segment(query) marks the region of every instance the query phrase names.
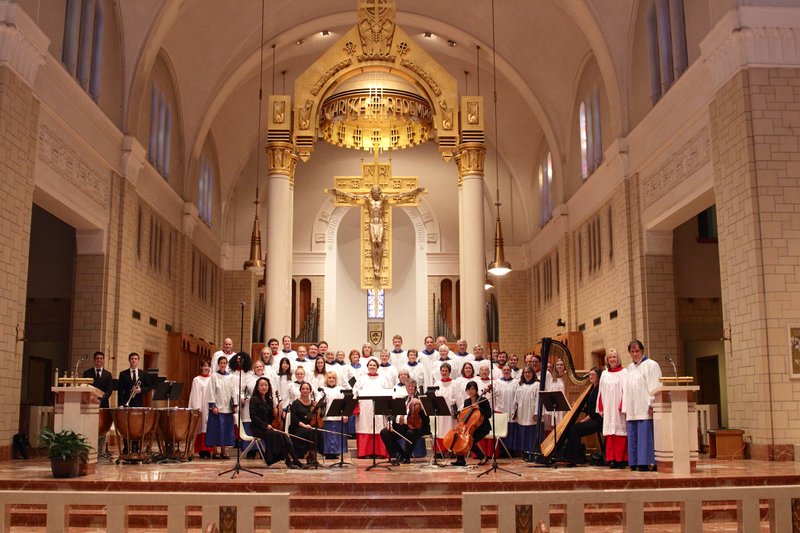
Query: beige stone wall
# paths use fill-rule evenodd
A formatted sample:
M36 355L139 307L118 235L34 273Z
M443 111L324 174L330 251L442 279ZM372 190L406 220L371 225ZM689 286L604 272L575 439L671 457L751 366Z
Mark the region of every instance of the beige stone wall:
M106 270L106 256L97 254L85 255L78 254L76 258L75 265L73 303L71 322L71 337L70 354L73 361L82 354L89 354L89 359L82 368L90 367L92 354L96 351L107 351L102 339L104 323L104 318Z
M532 296L531 271L516 269L503 277L494 277L495 295L497 302L500 326L499 344L502 349L510 353L524 354L534 343L530 336L532 323L530 319L532 308Z
M716 204L718 221L723 311L723 323L731 327L727 369L729 419L732 426L744 428L753 439L752 454L759 457L778 457L800 438L800 413L797 408L800 397L800 382L791 380L789 375L786 325L796 323L800 313L800 300L795 296L800 288L800 216L800 156L797 151L800 137L800 69L755 69L739 72L722 86L710 106Z
M229 337L233 340L234 350L238 351L242 342L242 336L240 332L242 328L242 312L241 303L245 302L244 315L244 351L251 353L250 342L252 330L255 292L257 280L252 273L242 270L223 270L222 275L222 289L223 295L222 314L223 318L222 323L223 333L216 344L221 347L223 339Z
M3 230L0 234L0 288L0 386L0 401L5 407L5 414L0 420L0 459L8 458L11 438L17 431L21 379L20 366L23 344L16 339L25 332L17 333L16 328L24 329L25 319L32 200L34 185L34 164L36 153L39 102L33 95L30 87L13 71L6 66L0 64L0 215Z

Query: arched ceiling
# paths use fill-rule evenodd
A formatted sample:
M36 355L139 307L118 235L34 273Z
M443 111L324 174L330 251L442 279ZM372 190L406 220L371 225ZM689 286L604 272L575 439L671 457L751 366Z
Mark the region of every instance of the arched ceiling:
M261 2L257 0L226 2L189 0L152 5L149 26L131 24L126 40L143 42L137 58L131 62L128 124L149 93L140 89L159 48L164 49L174 70L180 101L189 174L209 131L215 139L220 166L220 195L225 210L244 208L252 202L253 173L247 164L259 148L257 137L258 82ZM611 61L613 51L605 47L607 36L614 47L627 40L614 29L614 20L595 13L586 0L501 0L496 2L499 150L503 168L513 177L513 194L534 195L533 169L536 149L544 136L551 150L563 157L568 147L570 111L580 63L590 51L597 57L607 86L618 87L623 65ZM397 0L397 23L459 81L459 94L482 94L487 106L487 141L491 153L496 144L492 108L492 49L491 2L486 0ZM356 22L356 0L266 0L264 65L265 113L267 95L272 92L272 44L276 44L275 93L292 94L294 79ZM533 229L532 214L521 209L514 226ZM630 10L633 0L615 2L615 18ZM487 162L487 184L494 188L494 165ZM476 45L480 46L480 91L477 85ZM142 8L122 7L123 15L135 11L139 18L145 17ZM532 231L516 231L521 242L528 240ZM618 112L612 120L619 131L623 122ZM628 18L616 19L619 27L626 31ZM434 38L424 38L423 32L433 32ZM319 34L324 30L332 32L327 38ZM451 39L458 44L454 48L446 42Z

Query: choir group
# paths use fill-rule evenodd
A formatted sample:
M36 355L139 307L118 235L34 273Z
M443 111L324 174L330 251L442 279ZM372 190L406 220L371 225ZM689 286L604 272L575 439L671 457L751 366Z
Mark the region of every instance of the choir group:
M542 413L542 424L537 424L539 382L544 378L546 390L565 390L566 366L562 359L551 360L543 371L539 356L529 352L520 366L517 356L495 348L488 356L479 344L469 353L465 339L457 340L455 352L450 350L444 338L425 337L423 349L403 349L403 339L397 334L392 340L392 349L375 354L368 343L349 352L331 350L326 341L293 348L290 336L271 340L253 361L247 353L233 353L231 340L226 338L221 351L204 363L193 383L188 407L199 409L203 415L194 449L202 457L227 458L226 447L235 445L235 412L240 416L243 433L263 439L267 464L283 459L290 469L302 466L298 458L306 457L308 465L317 466L317 451L330 460L346 452L346 436L355 437L358 458L389 458L394 464L425 455L424 433L432 432L434 453L448 455L441 438L457 425L457 412L466 405L486 403L485 412L501 414L508 423L506 436L496 443L491 437L487 420L475 440L474 455L483 461L498 450L519 457L534 448L538 426L549 432L565 413ZM646 357L642 343L633 340L628 349L633 363L623 369L620 355L612 347L606 355L607 372L595 367L590 373L591 390L585 408L587 415L570 428L566 447L558 456L571 465L585 461L580 437L597 431L605 438L605 460L614 468L650 469L654 463L652 429L652 397L648 396L660 376L660 367ZM380 397L405 398L406 411L391 418L374 415L374 401L360 400L352 417L330 416L331 401L352 395L355 399ZM442 397L449 410L437 416L422 412L422 425L412 426L408 419L421 402L411 399L419 392ZM463 456L452 464L464 464Z

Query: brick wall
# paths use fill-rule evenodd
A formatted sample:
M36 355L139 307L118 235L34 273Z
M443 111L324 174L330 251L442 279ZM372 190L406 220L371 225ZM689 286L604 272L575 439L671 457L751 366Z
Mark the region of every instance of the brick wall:
M0 459L7 458L12 435L17 432L21 378L19 365L22 357L22 343L17 341L16 325L23 329L25 322L30 233L39 105L30 88L17 74L6 66L0 65L0 219L3 230L0 234L0 288L0 386L0 402L5 406L6 414L0 418Z
M723 85L710 105L711 132L719 242L723 309L723 323L731 327L727 369L730 425L745 429L753 438L751 452L754 457L791 457L791 444L800 438L800 413L796 407L800 396L800 382L789 379L786 325L798 322L800 303L796 297L800 286L800 156L798 149L800 137L800 70L786 68L742 70Z

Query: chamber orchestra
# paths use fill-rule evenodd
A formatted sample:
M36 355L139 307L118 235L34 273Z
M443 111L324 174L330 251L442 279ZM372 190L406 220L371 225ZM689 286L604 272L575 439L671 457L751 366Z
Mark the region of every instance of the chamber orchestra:
M85 372L104 393L99 432L104 452L113 427L119 451L117 463L230 459L234 452L244 458L262 460L267 466L284 463L288 469L317 468L325 461L345 462L345 457L378 460L388 465L433 464L440 466L479 466L505 457L575 466L590 462L615 468L650 470L653 464L652 409L647 409L649 384L660 377L657 365L649 364L641 341L633 340L628 347L631 363L626 367L618 350L609 348L603 365L586 370L577 370L567 346L545 338L538 351L521 356L477 345L470 352L465 340L456 341L454 350L444 338L425 337L422 349L404 348L401 336L394 336L391 349L375 349L369 344L348 351L331 349L327 342L293 346L291 338L271 339L255 357L234 350L228 338L220 351L202 362L191 384L187 406L145 407L150 393L156 401L179 384L153 376L138 367L139 354L129 354L130 368L122 371L115 383L103 368L104 354L95 354L95 368ZM596 435L599 452L589 455L583 438ZM112 389L117 389L117 408L108 404Z

